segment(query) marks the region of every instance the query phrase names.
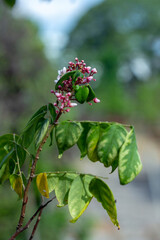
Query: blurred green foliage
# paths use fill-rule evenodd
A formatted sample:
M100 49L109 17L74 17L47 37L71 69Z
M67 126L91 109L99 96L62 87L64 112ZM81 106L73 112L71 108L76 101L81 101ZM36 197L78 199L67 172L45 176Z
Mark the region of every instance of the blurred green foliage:
M65 51L67 58L76 53L80 60L85 59L92 66L96 66L98 70L97 79L97 88L96 92L98 97L102 100L98 107L105 115L112 116L121 116L124 118L130 118L148 121L150 123L158 121L160 118L159 103L160 105L160 97L159 93L160 87L160 40L159 29L160 17L159 12L160 2L156 0L151 1L147 0L139 0L131 1L125 0L119 1L108 0L93 8L81 18L75 28L71 32L67 47Z

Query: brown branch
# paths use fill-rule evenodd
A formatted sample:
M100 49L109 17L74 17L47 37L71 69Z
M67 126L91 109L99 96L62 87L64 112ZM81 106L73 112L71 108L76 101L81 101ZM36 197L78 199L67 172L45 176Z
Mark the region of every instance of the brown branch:
M44 208L42 208L39 213L38 218L37 216L37 220L35 224L30 237L29 240L32 240L34 236L35 232L40 221L43 209Z
M60 110L56 117L56 118L53 124L49 126L47 133L44 137L38 149L34 160L32 165L29 178L26 186L24 192L23 200L21 210L20 218L17 226L16 231L12 236L10 239L11 240L15 239L15 238L18 234L26 229L26 227L22 228L23 222L25 217L26 207L28 200L28 194L31 183L34 176L37 162L39 158L39 155L42 150L43 145L46 143L47 139L48 138L50 133L57 123L57 122L60 117L62 113L62 111Z
M34 176L35 171L37 162L39 158L39 155L42 150L43 145L46 143L47 139L48 138L50 133L56 124L62 113L63 112L59 111L53 124L49 126L48 132L47 133L43 139L38 149L34 160L31 168L30 176L28 180L27 185L24 192L23 202L22 205L20 218L16 229L17 230L22 227L25 215L26 207L28 200L28 193L32 180Z
M44 208L52 201L56 198L55 196L52 198L44 204L41 205L29 220L23 228L19 228L12 236L9 240L14 240L20 233L29 228L30 223L32 222L39 212L38 218L35 225L33 231L32 230L32 234L34 230L34 234L35 233L34 229L36 230L38 224L40 220L40 218L39 218L41 215ZM32 239L33 237L31 234L32 238L29 239Z

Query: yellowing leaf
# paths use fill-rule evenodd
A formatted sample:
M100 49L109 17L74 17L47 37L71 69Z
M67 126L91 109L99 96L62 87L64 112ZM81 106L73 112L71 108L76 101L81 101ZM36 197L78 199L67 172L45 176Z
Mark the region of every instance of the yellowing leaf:
M49 192L47 178L47 174L45 173L40 173L37 177L36 179L37 187L40 193L47 198L49 198Z
M22 198L23 192L23 183L21 177L15 174L14 174L10 176L10 180L11 186L16 193L17 193L20 198Z

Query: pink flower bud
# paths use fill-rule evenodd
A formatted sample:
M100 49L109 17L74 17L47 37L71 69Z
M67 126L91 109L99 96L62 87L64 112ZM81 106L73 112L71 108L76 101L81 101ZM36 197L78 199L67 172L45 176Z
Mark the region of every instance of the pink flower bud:
M52 104L55 106L57 106L57 103Z
M71 96L71 93L69 92L65 95L67 96Z
M92 103L88 102L89 105L92 106Z
M64 110L67 112L68 112L71 110L69 109Z
M89 76L88 78L87 76L87 82L90 82L93 78L93 76Z
M51 90L51 93L54 93L54 90Z
M100 101L98 98L94 98L93 100L95 103L99 103Z
M94 67L91 71L91 73L95 74L96 72L97 74L97 69L95 68Z
M85 70L90 70L92 68L89 66L85 68L87 69Z
M75 61L78 61L78 58L76 56Z
M55 93L55 96L58 98L62 96L62 94L60 93Z

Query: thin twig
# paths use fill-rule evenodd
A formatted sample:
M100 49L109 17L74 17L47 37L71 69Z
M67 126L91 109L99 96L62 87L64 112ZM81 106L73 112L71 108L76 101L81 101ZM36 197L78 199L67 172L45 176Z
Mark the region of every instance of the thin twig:
M56 198L55 196L52 198L44 204L40 206L37 210L29 220L23 228L19 228L12 236L9 240L14 240L15 238L16 237L22 232L28 228L29 228L30 223L32 222L39 212L41 212L42 215L42 210L52 201Z
M35 232L40 221L43 209L44 208L42 208L39 213L38 218L37 216L37 220L35 224L30 237L29 240L32 240L34 236Z

